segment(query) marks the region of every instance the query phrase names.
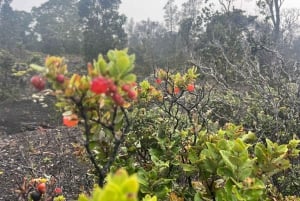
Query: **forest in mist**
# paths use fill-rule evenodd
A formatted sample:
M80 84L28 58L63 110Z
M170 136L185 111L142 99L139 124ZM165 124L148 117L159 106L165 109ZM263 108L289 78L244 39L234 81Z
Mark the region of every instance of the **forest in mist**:
M161 66L173 68L183 65L188 61L203 65L208 67L212 55L220 56L219 51L224 52L230 61L236 59L247 49L255 56L266 47L277 50L293 59L298 58L299 52L298 48L299 40L298 32L299 22L299 9L282 9L282 1L257 1L257 8L260 12L259 16L248 15L245 11L234 9L234 0L222 0L218 2L214 1L194 0L187 1L180 6L171 0L167 1L164 7L164 22L145 20L136 22L117 12L121 2L117 0L104 2L103 5L92 5L91 1L77 0L59 1L51 0L32 10L30 13L23 11L14 11L10 5L12 1L8 0L1 0L1 16L0 20L1 32L0 39L1 49L13 52L17 50L26 50L53 55L73 54L84 57L86 61L91 61L100 53L105 54L109 49L129 47L131 53L136 53L138 70L147 74L153 71L155 67ZM214 8L218 4L218 9ZM227 48L232 49L227 52Z

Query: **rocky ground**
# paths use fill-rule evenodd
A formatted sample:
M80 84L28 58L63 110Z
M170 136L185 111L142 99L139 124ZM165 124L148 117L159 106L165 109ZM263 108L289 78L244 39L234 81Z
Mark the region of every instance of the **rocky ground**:
M27 100L18 102L12 101L0 103L0 186L1 192L0 197L0 201L7 201L24 200L16 193L19 189L22 183L24 177L30 178L51 177L55 178L56 182L54 186L62 187L64 194L68 200L72 200L76 199L79 193L91 187L93 182L88 172L91 167L87 161L82 161L76 155L80 150L79 144L81 143L81 132L77 129L69 129L65 128L60 125L60 119L53 111L49 113L49 108L44 108L37 104L32 103L32 101Z

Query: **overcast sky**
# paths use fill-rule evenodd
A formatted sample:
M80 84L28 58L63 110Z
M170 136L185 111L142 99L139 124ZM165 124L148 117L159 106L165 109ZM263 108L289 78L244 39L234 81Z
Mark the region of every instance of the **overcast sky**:
M163 6L166 4L167 0L122 0L122 3L120 7L120 12L125 14L129 18L133 18L137 21L148 19L162 21L164 13L163 12ZM46 2L48 0L13 0L12 6L16 9L29 11L34 6L38 6L42 3ZM236 8L249 9L254 13L255 1L257 0L236 0L236 5L235 3ZM293 8L300 8L300 0L285 0L284 7ZM187 0L175 0L179 6Z

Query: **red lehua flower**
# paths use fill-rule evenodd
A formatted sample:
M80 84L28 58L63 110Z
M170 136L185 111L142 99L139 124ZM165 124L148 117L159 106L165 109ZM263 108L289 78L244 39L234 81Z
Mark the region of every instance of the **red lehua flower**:
M125 92L129 92L131 88L132 87L128 84L125 84L122 86L122 90Z
M117 105L119 106L123 106L123 105L125 102L123 98L120 94L116 93L114 93L112 97L112 98Z
M154 81L158 84L161 84L162 82L162 80L158 78Z
M62 193L62 189L58 187L57 186L54 190L54 193L57 195L61 195Z
M127 93L128 97L132 100L135 100L137 97L137 92L135 90L132 90L128 91L128 95Z
M91 87L91 91L97 94L106 93L109 88L109 84L110 84L108 80L107 79L107 78L100 76L92 80Z
M41 76L37 75L36 75L32 77L30 81L33 86L38 90L40 91L44 89L46 84L46 82Z
M174 94L178 94L180 92L180 88L178 87L174 87Z
M113 83L111 83L109 87L109 90L111 93L115 93L117 90L117 86Z
M187 89L189 92L193 92L195 89L195 85L193 84L188 84Z
M65 79L63 74L58 74L56 77L56 81L59 83L64 83L64 79Z

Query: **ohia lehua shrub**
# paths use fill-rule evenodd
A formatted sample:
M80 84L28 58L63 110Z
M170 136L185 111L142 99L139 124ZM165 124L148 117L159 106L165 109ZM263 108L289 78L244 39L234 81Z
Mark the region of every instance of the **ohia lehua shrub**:
M104 56L100 55L97 60L87 65L86 75L69 74L63 58L57 57L47 57L44 67L34 65L30 67L40 73L31 83L39 90L43 90L47 85L52 89L52 93L57 99L56 105L62 112L63 124L70 127L79 125L82 129L85 142L86 155L94 166L96 182L99 186L94 189L92 197L80 196L79 201L98 200L108 200L108 194L111 200L135 200L139 198L145 200L260 200L285 199L278 193L274 193L271 180L272 176L289 168L291 159L299 155L299 140L293 139L286 144L280 145L269 140L259 141L254 133L245 130L241 127L228 123L222 128L218 128L217 124L209 119L209 107L211 87L205 83L197 84L198 75L195 66L182 73L167 71L159 69L155 72L153 79L145 80L137 84L136 77L132 72L134 65L134 55L127 55L127 50L111 50ZM130 174L135 172L137 176L130 176L123 170L117 170L121 167L125 168ZM108 173L112 171L118 171L114 176Z

